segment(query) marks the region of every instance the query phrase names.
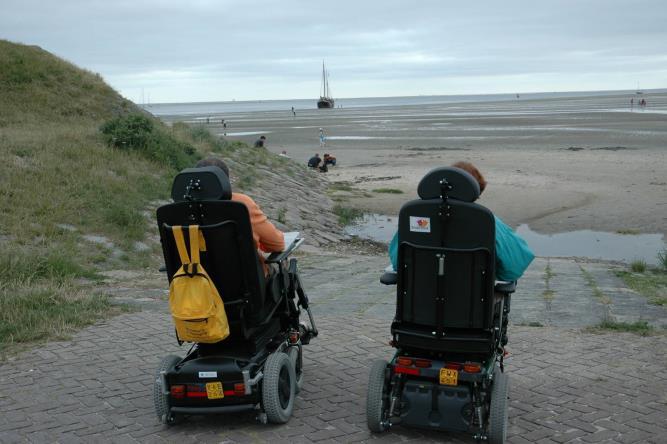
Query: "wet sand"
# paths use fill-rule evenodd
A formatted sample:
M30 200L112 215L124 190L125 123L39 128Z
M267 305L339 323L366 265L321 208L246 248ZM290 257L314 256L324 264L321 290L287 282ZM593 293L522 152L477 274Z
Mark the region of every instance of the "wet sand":
M349 204L377 213L396 215L402 203L414 196L418 181L429 169L462 160L472 161L486 175L489 185L480 201L513 226L526 222L535 230L548 233L585 229L608 231L634 230L645 233L667 233L667 94L645 94L648 108L629 110L630 95L498 102L355 108L327 110L297 110L296 118L286 111L237 113L227 115L227 138L251 143L261 134L266 134L268 150L278 153L285 149L293 159L305 162L314 153L331 153L337 157L338 165L322 176L331 181L349 181L372 196L351 198ZM371 191L380 188L399 188L405 194L382 194ZM328 136L326 147L320 149L318 135L321 126ZM219 123L207 125L216 134L224 134ZM187 116L193 122L198 116Z

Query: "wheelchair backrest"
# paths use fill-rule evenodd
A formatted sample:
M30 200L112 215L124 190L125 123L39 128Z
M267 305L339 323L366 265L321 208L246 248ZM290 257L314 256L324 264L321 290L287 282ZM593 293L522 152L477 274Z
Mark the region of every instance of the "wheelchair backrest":
M493 214L484 207L474 203L480 194L478 182L466 171L453 167L432 169L421 181L418 188L419 199L405 203L399 213L399 234L397 308L395 321L403 325L411 325L434 332L435 337L440 337L446 329L489 329L492 322L495 255L495 223Z
M255 249L248 210L243 203L231 201L231 186L225 174L218 167L189 168L176 175L172 189L172 196L176 202L162 206L157 211L157 219L169 282L181 264L171 227L179 225L186 226L194 224L199 225L205 241L205 251L201 251L201 262L213 281L224 302L233 337L238 330L241 324L251 326L263 320L262 315L266 310L264 274Z

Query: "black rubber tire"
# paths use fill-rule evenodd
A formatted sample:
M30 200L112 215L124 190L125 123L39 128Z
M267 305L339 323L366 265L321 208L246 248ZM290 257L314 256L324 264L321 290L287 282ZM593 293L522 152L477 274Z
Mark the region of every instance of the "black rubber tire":
M386 377L387 360L376 360L372 366L369 375L369 382L368 386L366 408L367 426L371 432L378 433L385 431L387 428L386 418L388 407L385 394L387 390Z
M288 355L283 352L277 352L271 354L267 359L264 368L264 373L262 385L262 406L267 416L267 420L271 423L280 424L286 423L290 418L293 412L296 386L296 378L294 368Z
M296 380L295 393L298 394L301 390L303 386L303 367L302 369L303 360L299 358L299 354L304 352L302 346L291 346L288 351L288 355L293 366L295 370Z
M494 374L494 378L491 393L488 432L488 440L489 444L504 444L506 440L507 431L508 413L509 378L507 374L502 372L496 367Z
M169 355L163 358L155 374L153 390L153 396L155 411L159 421L164 424L169 425L175 423L176 419L175 415L169 413L170 407L168 395L164 394L165 389L162 384L161 371L168 371L174 367L181 359L179 356L173 355Z

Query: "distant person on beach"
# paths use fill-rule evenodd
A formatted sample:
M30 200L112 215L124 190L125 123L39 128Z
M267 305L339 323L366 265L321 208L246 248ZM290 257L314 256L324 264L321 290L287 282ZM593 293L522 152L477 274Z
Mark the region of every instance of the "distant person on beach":
M281 157L289 158L289 157L286 150L284 150L278 155Z
M322 160L319 156L319 153L316 153L314 156L309 159L308 163L308 167L313 168L317 168L319 167Z
M534 255L524 240L520 237L498 217L494 216L495 222L496 279L504 281L515 281L523 274L534 258ZM472 175L479 184L480 194L484 191L487 183L479 170L472 164L468 162L456 162L451 166L462 169ZM389 246L389 252L390 260L394 270L397 270L398 252L399 240L397 231L393 237Z
M254 146L256 148L260 148L265 147L265 145L266 137L262 135L260 138L255 141Z
M326 144L326 137L323 128L319 128L319 133L320 147L324 147Z
M335 166L336 164L336 159L335 157L330 155L330 154L325 153L323 157L323 159L324 165L329 166L327 165Z
M295 109L292 105L291 110L294 118L295 116L296 118L296 114Z
M634 104L634 98L631 98L630 103L630 107L632 111Z

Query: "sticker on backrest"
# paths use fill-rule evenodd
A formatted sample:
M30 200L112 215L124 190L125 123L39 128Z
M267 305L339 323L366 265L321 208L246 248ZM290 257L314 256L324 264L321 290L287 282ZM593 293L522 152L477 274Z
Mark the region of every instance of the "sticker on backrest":
M201 371L198 374L200 379L201 378L216 378L217 376L217 372L215 371Z
M430 218L424 217L420 217L410 216L410 231L415 232L430 233L431 229Z

